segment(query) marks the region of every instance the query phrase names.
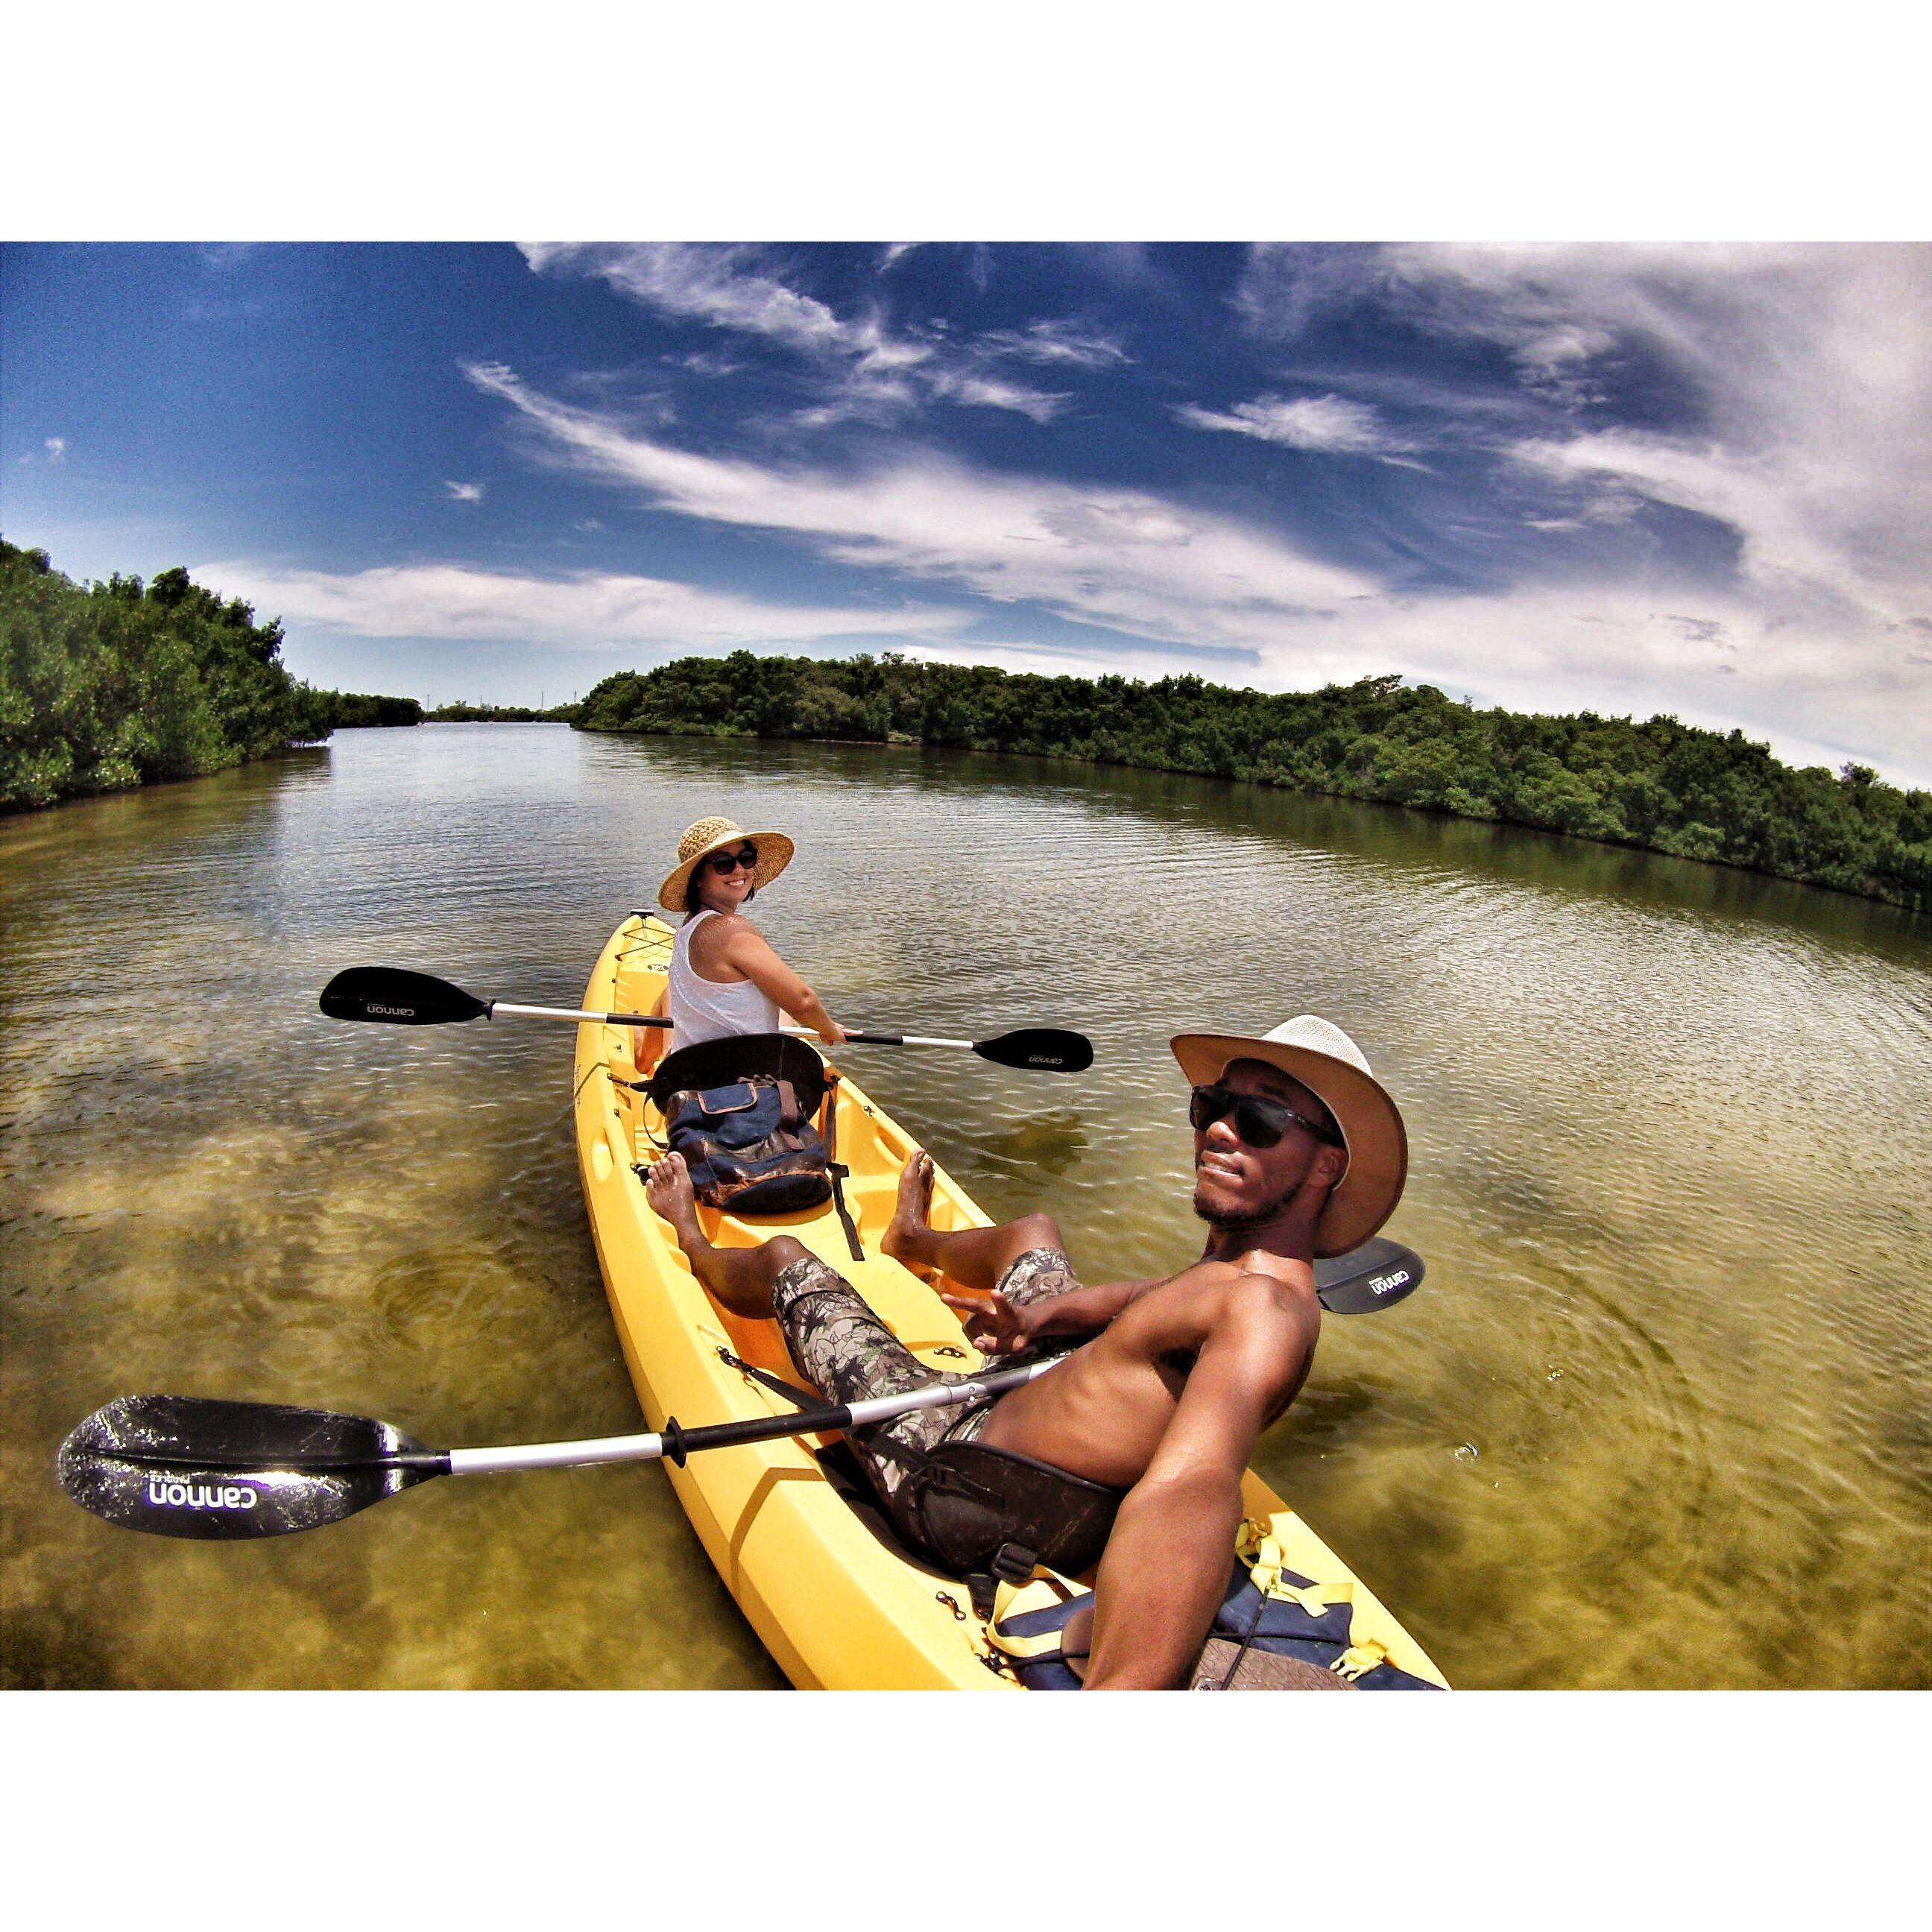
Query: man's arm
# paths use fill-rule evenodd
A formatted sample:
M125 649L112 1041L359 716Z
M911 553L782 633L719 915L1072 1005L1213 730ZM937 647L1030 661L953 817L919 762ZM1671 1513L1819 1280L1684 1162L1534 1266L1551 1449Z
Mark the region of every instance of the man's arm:
M1260 1431L1290 1401L1308 1372L1320 1322L1313 1292L1266 1276L1243 1274L1164 1308L1150 1302L1146 1334L1117 1335L1150 1360L1170 1349L1198 1346L1198 1355L1153 1458L1123 1504L1096 1577L1095 1618L1088 1688L1172 1688L1181 1684L1205 1637L1226 1585L1240 1516L1241 1477Z
M970 1317L969 1334L982 1352L991 1355L1016 1352L1048 1336L1091 1334L1106 1328L1139 1296L1163 1283L1167 1276L1136 1281L1078 1287L1021 1304L996 1289L985 1295L942 1294L942 1299Z

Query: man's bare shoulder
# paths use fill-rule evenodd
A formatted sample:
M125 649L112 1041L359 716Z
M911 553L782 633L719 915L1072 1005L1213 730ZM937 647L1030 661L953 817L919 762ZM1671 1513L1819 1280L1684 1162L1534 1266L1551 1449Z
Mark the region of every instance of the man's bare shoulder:
M1277 1292L1288 1306L1320 1315L1311 1264L1256 1249L1232 1258L1204 1258L1148 1290L1148 1295L1172 1295L1178 1298L1202 1290L1226 1288L1251 1282Z

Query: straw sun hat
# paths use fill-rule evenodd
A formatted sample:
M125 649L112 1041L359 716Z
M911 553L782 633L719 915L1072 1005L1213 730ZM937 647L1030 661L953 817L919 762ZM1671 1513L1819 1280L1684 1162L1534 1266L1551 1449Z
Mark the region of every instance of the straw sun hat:
M1372 1236L1393 1212L1403 1190L1407 1160L1406 1130L1394 1101L1372 1076L1366 1058L1346 1031L1324 1018L1306 1014L1286 1022L1262 1038L1202 1034L1177 1035L1170 1044L1189 1082L1196 1085L1214 1084L1234 1060L1252 1060L1280 1069L1316 1095L1327 1106L1342 1132L1348 1159L1342 1174L1332 1190L1316 1229L1315 1253L1323 1257L1349 1252Z
M727 818L712 817L698 820L685 830L678 844L678 862L659 887L658 903L665 910L680 912L685 910L686 891L693 870L710 853L748 840L756 846L758 856L752 878L754 889L766 886L787 867L796 849L790 838L775 832L746 832Z

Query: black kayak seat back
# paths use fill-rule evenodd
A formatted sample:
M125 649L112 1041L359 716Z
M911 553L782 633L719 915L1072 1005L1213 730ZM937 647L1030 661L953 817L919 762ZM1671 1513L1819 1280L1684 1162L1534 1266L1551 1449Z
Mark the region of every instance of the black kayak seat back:
M756 1076L790 1082L802 1114L815 1116L822 1102L826 1084L825 1064L818 1054L802 1040L782 1034L730 1036L680 1048L666 1057L654 1071L646 1088L651 1101L662 1112L676 1093L688 1090L704 1091Z

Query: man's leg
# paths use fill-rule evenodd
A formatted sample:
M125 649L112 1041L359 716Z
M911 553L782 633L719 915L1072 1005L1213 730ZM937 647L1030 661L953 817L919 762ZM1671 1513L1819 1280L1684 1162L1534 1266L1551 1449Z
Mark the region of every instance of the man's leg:
M776 1318L797 1370L828 1402L839 1404L920 1389L961 1378L939 1373L913 1354L843 1277L794 1238L782 1235L752 1249L721 1249L708 1242L698 1223L691 1184L680 1156L667 1154L653 1165L646 1179L652 1208L670 1222L698 1280L733 1312L751 1318ZM991 1399L922 1408L847 1434L849 1447L872 1481L898 1534L916 1546L920 1531L900 1498L904 1478L937 1444Z
M749 1318L770 1318L773 1315L772 1286L784 1268L809 1256L810 1250L793 1237L781 1235L752 1248L721 1248L712 1244L703 1233L696 1214L694 1196L682 1156L673 1152L661 1156L648 1170L645 1180L647 1199L653 1210L668 1222L700 1282L733 1312Z
M1021 1256L1040 1249L1064 1250L1060 1233L1052 1216L1039 1213L993 1226L944 1232L932 1228L927 1220L933 1183L933 1166L929 1155L916 1149L902 1172L895 1215L880 1244L884 1252L908 1268L934 1267L964 1288L990 1293Z

